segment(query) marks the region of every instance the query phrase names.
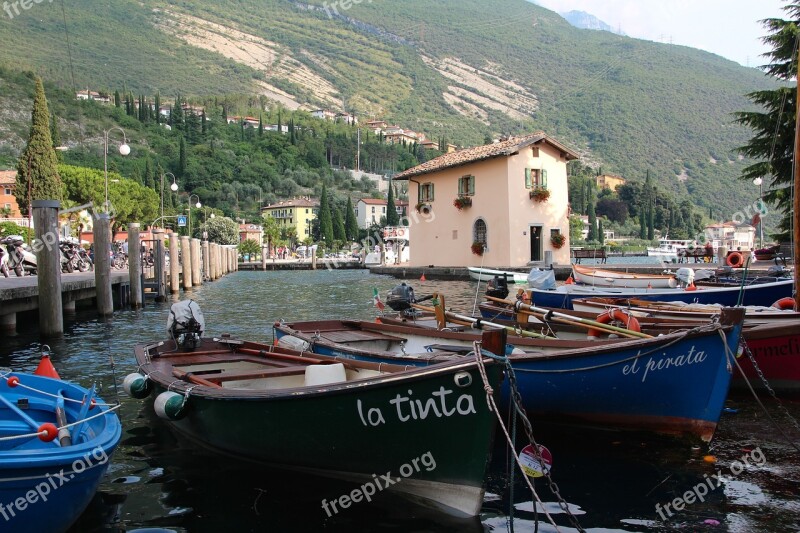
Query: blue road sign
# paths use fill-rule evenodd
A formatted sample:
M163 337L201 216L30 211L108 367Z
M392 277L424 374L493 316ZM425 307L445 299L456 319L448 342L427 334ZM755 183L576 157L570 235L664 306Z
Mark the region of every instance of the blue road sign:
M180 227L185 227L187 224L187 217L184 215L178 215L177 218L177 225Z

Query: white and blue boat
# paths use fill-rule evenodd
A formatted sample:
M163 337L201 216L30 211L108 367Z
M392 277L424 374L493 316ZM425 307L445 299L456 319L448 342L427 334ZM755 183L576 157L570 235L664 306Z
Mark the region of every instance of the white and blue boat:
M106 405L91 389L50 377L1 369L0 374L0 532L64 532L75 522L91 501L109 464L110 458L121 437L121 426L113 406Z
M594 427L659 433L710 441L720 418L731 380L744 312L740 309L724 309L718 323L709 322L693 329L650 338L612 341L578 341L508 337L515 348L509 358L516 375L518 388L527 412L535 420ZM439 363L469 351L478 334L391 324L330 320L313 322L276 323L272 331L280 344L340 358L419 366ZM504 399L508 401L508 386L504 384Z

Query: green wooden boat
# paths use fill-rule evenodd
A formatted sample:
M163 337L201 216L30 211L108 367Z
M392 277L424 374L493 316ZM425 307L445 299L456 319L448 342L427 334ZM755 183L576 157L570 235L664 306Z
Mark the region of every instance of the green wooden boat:
M127 376L124 389L137 398L153 396L155 412L180 432L203 445L223 453L279 467L310 472L353 481L358 485L350 495L333 494L320 503L324 513L366 501L383 489L397 491L425 505L438 507L455 516L473 516L479 514L484 494L484 482L494 435L495 415L489 409L483 382L475 358L420 368L345 360L258 343L221 338L200 340L193 350L182 349L173 340L135 346L135 356L141 372ZM493 390L499 391L502 380L502 366L487 361L486 372Z

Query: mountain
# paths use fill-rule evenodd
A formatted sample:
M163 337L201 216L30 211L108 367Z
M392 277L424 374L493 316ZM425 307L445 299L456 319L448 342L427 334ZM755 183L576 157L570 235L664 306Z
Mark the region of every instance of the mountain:
M664 188L727 217L754 199L755 192L735 181L747 162L734 151L749 138L749 131L733 123L732 112L751 108L745 93L774 86L762 73L703 51L573 27L559 15L523 0L407 0L403 2L354 2L311 0L198 0L191 1L129 0L105 1L75 0L61 4L37 3L13 18L0 17L0 64L32 70L67 89L118 90L202 99L250 94L243 105L228 112L242 114L276 100L287 108L326 108L356 112L362 119L380 118L463 145L480 144L486 138L541 129L576 148L588 164L639 181L648 173ZM0 154L20 149L27 111L11 102L0 86ZM69 117L78 132L82 117Z
M592 14L582 11L573 10L565 13L560 14L574 27L582 29L606 31L622 35L626 35L620 31L616 31L609 25Z

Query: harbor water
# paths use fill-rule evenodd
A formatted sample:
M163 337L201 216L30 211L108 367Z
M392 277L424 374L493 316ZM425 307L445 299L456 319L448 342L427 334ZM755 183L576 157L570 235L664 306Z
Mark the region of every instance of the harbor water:
M388 532L425 531L533 531L537 516L540 531L555 531L543 514L546 509L562 531L574 530L546 482L537 478L534 487L544 505L533 506L531 493L518 474L509 476L509 453L500 441L495 448L481 517L460 521L425 509L387 492L334 514L325 512L321 501L334 499L354 488L348 483L268 468L217 455L174 435L147 403L127 397L120 388L125 375L136 370L132 347L137 343L165 338L170 301L160 304L149 302L143 310L120 310L108 321L99 320L92 311L81 311L67 324L64 338L50 342L54 364L63 378L88 386L96 382L108 402L122 401L123 437L98 495L73 532L172 531L180 532L257 531L365 531ZM761 394L768 416L750 395L732 395L711 446L611 432L581 432L568 428L542 430L532 419L535 436L553 455L552 478L582 527L592 531L800 531L800 458L786 437L800 443L800 430L773 399ZM343 318L373 319L378 312L372 305L373 287L383 295L398 281L359 270L287 272L239 272L194 289L190 294L204 312L208 335L226 334L251 340L271 342L274 321ZM33 372L41 351L35 326L20 321L18 335L5 337L0 347L0 366ZM465 314L473 313L477 283L464 281L414 281L417 297L440 291L447 296L447 306ZM785 398L781 402L795 419L800 418L800 403ZM355 454L380 454L382 450L354 449ZM291 438L291 427L273 438Z

